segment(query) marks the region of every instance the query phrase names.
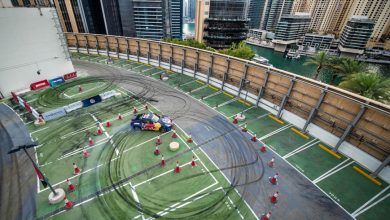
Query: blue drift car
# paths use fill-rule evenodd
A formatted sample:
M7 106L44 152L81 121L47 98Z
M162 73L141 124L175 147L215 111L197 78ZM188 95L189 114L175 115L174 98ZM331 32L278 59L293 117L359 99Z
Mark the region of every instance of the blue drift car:
M152 113L143 113L145 114L140 114L136 115L136 117L132 119L131 123L132 129L148 130L166 132L171 130L172 128L172 121L169 117L165 116L160 116L156 114Z

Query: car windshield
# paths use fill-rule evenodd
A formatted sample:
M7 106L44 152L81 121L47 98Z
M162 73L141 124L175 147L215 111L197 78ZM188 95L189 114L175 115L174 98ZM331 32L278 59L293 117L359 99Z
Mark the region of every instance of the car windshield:
M154 116L150 119L155 123L159 121L159 117L155 115L152 115Z

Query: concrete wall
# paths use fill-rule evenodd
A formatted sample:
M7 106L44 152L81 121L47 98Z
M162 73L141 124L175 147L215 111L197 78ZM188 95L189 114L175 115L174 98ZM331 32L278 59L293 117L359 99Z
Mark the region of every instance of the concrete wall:
M37 8L0 8L0 46L1 50L0 55L0 91L5 96L9 96L11 91L27 88L31 83L45 79L50 79L74 71L73 65L68 57L67 46L63 47L58 32L62 28L56 28L51 10L56 10L53 8L42 8L42 17ZM37 75L39 69L41 74Z
M351 157L373 172L390 154L390 107L383 104L317 81L278 69L272 68L245 60L203 50L172 44L142 39L99 35L66 33L67 41L72 50L86 53L106 55L136 60L156 65L193 76L221 88L223 83L223 89L228 92L260 106L318 138L333 147L339 146L339 151ZM240 82L243 78L249 81L249 85L240 89ZM390 167L382 172L386 172L386 176L390 176ZM223 75L227 74L225 82ZM147 59L149 53L151 59Z

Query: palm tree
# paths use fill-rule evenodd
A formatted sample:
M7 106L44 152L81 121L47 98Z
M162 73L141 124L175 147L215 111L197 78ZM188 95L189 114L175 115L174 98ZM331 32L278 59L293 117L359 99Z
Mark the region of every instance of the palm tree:
M340 58L340 60L336 66L335 67L336 70L343 75L346 76L357 73L362 72L364 72L366 69L366 64L362 62L360 62L351 58Z
M338 86L342 88L361 95L366 97L372 99L386 103L390 103L390 78L386 78L378 73L364 72L356 73L345 77L343 81Z
M328 65L329 58L327 53L323 51L322 51L318 53L313 57L312 57L307 61L303 64L305 65L309 65L314 64L312 65L317 65L316 73L314 74L313 75L313 79L317 80L322 69Z

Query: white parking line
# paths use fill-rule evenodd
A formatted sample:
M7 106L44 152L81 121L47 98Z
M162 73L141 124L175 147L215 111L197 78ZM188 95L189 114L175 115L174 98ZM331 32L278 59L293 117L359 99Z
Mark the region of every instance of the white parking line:
M330 176L336 173L345 168L354 163L354 161L352 161L343 166L331 172L326 175L325 175L320 178L318 178L312 182L316 184L317 184L317 183Z
M347 158L347 159L340 163L335 166L329 170L318 177L314 180L312 181L317 181L317 180L322 178L332 172L336 169L338 168L350 160L350 158Z
M320 142L319 140L315 138L315 139L312 140L306 143L294 150L290 152L282 157L283 159L287 159L287 158L292 156L310 147L311 147L316 144Z
M354 218L355 218L361 214L372 208L374 206L386 199L390 196L390 193L389 193L380 199L376 201L370 205L365 208L360 210L361 211L356 212L356 211L352 214ZM386 189L390 187L388 185L388 187Z

